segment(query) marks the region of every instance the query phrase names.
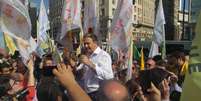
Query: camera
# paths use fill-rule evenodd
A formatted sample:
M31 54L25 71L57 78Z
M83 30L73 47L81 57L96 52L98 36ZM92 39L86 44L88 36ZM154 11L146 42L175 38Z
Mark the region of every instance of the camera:
M58 66L54 65L52 66L43 66L43 68L41 70L43 75L46 76L54 76L53 73L53 69L54 69Z

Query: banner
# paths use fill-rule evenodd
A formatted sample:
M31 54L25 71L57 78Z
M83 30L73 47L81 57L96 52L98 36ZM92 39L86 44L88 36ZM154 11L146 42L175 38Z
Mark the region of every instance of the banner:
M64 3L62 18L62 27L60 39L62 39L67 34L67 30L68 31L75 29L81 28L81 6L80 2L81 4L80 0L65 0Z
M159 55L159 48L158 44L154 41L152 41L151 47L149 52L149 56L148 57L152 58L157 55Z
M127 53L130 41L131 39L132 41L132 34L131 29L133 20L132 17L133 16L132 13L133 9L132 0L119 0L118 3L117 9L116 9L112 23L110 30L111 34L109 41L109 43L116 52L121 51L124 53Z
M111 34L109 41L110 46L118 53L118 60L122 62L124 62L119 64L124 64L121 68L127 68L128 71L127 76L127 80L128 80L132 77L129 77L131 68L132 66L132 58L133 54L132 49L133 51L132 47L133 43L132 28L133 18L132 20L133 12L133 7L132 0L119 0L118 3L117 8L115 12L114 16L110 30Z
M1 5L1 18L0 23L2 31L7 34L15 40L16 42L17 49L18 49L22 57L24 63L26 64L28 59L29 59L30 55L35 48L35 44L33 43L36 41L30 41L32 40L31 33L31 23L27 7L24 5L23 5L21 1L17 0L2 0L0 1Z
M6 44L6 45L9 51L9 54L14 55L14 54L17 49L15 44L13 40L9 35L5 34L4 33L4 37Z
M41 0L40 10L39 17L39 24L38 28L39 26L39 31L37 37L37 43L40 44L44 42L47 42L49 35L48 37L47 31L50 29L49 22L46 10L44 3L44 2L45 1Z
M98 34L98 30L99 28L98 29L99 23L99 19L98 15L99 17L98 13L99 14L98 10L99 12L97 5L98 7L97 0L84 0L86 1L84 7L85 7L84 10L84 33L92 32L96 34L97 36Z
M0 22L2 30L2 31L6 33L12 37L16 39L18 38L22 38L24 40L29 40L29 39L31 35L31 23L28 11L25 6L25 5L22 4L21 1L17 0L2 0L0 1L1 5L1 18Z
M0 29L0 54L1 52L6 50L5 39L4 41L4 36L3 31L2 33Z
M159 0L158 8L157 11L155 21L154 28L153 41L155 42L152 42L151 51L150 49L149 57L153 57L160 52L157 51L159 51L157 47L161 46L162 49L160 50L162 50L161 53L163 60L165 57L166 53L165 49L166 51L165 44L165 30L164 28L165 20L163 6L162 0Z

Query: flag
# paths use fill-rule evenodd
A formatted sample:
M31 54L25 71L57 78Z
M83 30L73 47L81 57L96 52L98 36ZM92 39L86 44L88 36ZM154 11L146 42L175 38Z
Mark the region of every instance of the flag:
M17 0L2 0L0 1L1 5L1 18L0 23L2 31L4 32L14 39L16 42L17 49L18 49L22 57L24 63L26 64L28 59L29 59L30 54L32 51L32 43L30 43L31 37L31 23L27 7L24 5L23 5L21 1Z
M93 32L97 35L99 35L96 33L98 33L99 17L98 18L99 14L98 16L99 12L97 11L99 11L97 5L98 7L97 0L85 0L84 11L84 33Z
M181 95L181 100L179 101L199 101L201 98L200 93L201 95L201 52L200 54L201 50L201 43L200 45L201 41L200 39L201 35L201 12L200 14L197 21L196 27L196 31L195 31L196 33L194 38L192 42L192 47L190 53L189 68L189 72L186 73L185 79L183 87L183 91Z
M22 60L26 66L27 62L30 58L31 53L36 50L37 46L37 44L33 38L31 36L30 39L28 41L24 42L24 40L20 38L15 40L16 42L17 49L18 49L22 57Z
M62 27L61 32L60 39L64 38L67 32L68 31L72 31L70 30L81 28L81 6L80 2L81 4L80 0L64 0L64 5L62 13Z
M152 42L151 51L150 49L149 57L153 57L154 55L158 54L158 50L159 48L157 47L161 46L162 49L161 54L162 52L162 57L164 60L166 52L165 49L165 32L164 28L165 20L163 8L163 5L162 0L159 0L158 8L157 11L155 21L154 27L154 31L153 40L155 42Z
M8 34L4 34L4 38L5 38L6 45L9 51L9 54L15 55L14 54L17 49L15 44L13 40Z
M129 70L127 71L131 70L132 64L132 55L133 55L132 51L132 47L133 43L132 44L133 39L132 32L132 26L133 18L132 20L133 12L133 7L132 0L119 0L118 3L117 8L114 15L111 26L109 30L111 34L110 36L109 43L109 44L113 49L115 51L118 53L118 60L122 62L121 64L125 64L119 68L126 68ZM129 72L127 73L127 77L129 77ZM129 80L129 78L126 79Z
M189 66L188 61L185 61L181 68L180 75L185 75L187 73L188 69L188 64Z
M40 8L39 19L39 23L38 28L39 26L39 31L37 37L37 42L40 46L41 43L45 43L49 40L48 39L47 31L50 29L49 22L46 10L44 3L44 2L45 1L41 0Z
M23 38L21 39L28 41L31 35L31 23L29 15L27 8L23 5L21 1L17 0L2 0L0 1L1 5L1 20L0 24L3 32L7 33L9 35L13 38L17 39L18 38Z
M133 44L133 59L135 60L139 60L141 56L140 53L137 48L135 44Z
M144 57L143 46L141 49L141 63L140 70L145 70L145 66Z
M159 49L158 44L154 41L152 41L151 48L150 49L149 56L148 57L152 58L157 55L159 55Z
M3 31L2 33L0 29L0 53L6 51L6 47L5 43Z
M133 69L132 71L133 59L133 41L130 41L130 46L128 52L128 60L126 61L127 65L126 63L127 69L126 81L130 80L132 77L132 73Z
M132 13L133 9L132 0L119 0L118 3L117 8L115 12L114 17L112 22L111 27L109 31L111 32L111 37L110 35L109 43L112 47L117 53L120 51L124 52L125 54L128 50L128 48L130 44L129 44L131 39L132 41L132 36L131 29L133 20L132 17Z

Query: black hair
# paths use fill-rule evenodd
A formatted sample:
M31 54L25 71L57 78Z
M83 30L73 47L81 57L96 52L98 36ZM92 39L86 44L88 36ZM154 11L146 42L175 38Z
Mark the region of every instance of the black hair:
M92 39L94 42L98 43L98 39L96 35L91 33L87 33L89 34L85 34L84 37L84 38L88 38L87 37Z
M37 88L37 93L38 101L57 101L58 97L60 96L62 99L62 92L59 87L59 85L53 78L45 77L43 78L42 78L40 83L39 84Z
M10 82L9 84L10 78L10 77L6 75L4 75L2 76L1 74L0 79L0 97L1 97L7 94L7 92L11 87Z
M11 64L6 60L3 58L4 59L0 59L1 63L0 61L0 70L2 73L2 69L5 68L10 68Z
M157 55L152 58L155 62L161 61L162 60L162 56L161 55Z

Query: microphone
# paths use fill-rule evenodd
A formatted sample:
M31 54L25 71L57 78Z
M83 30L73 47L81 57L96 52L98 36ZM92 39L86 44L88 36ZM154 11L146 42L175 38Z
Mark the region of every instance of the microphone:
M15 97L18 99L19 98L26 95L27 93L28 95L28 88L26 88L17 93Z

